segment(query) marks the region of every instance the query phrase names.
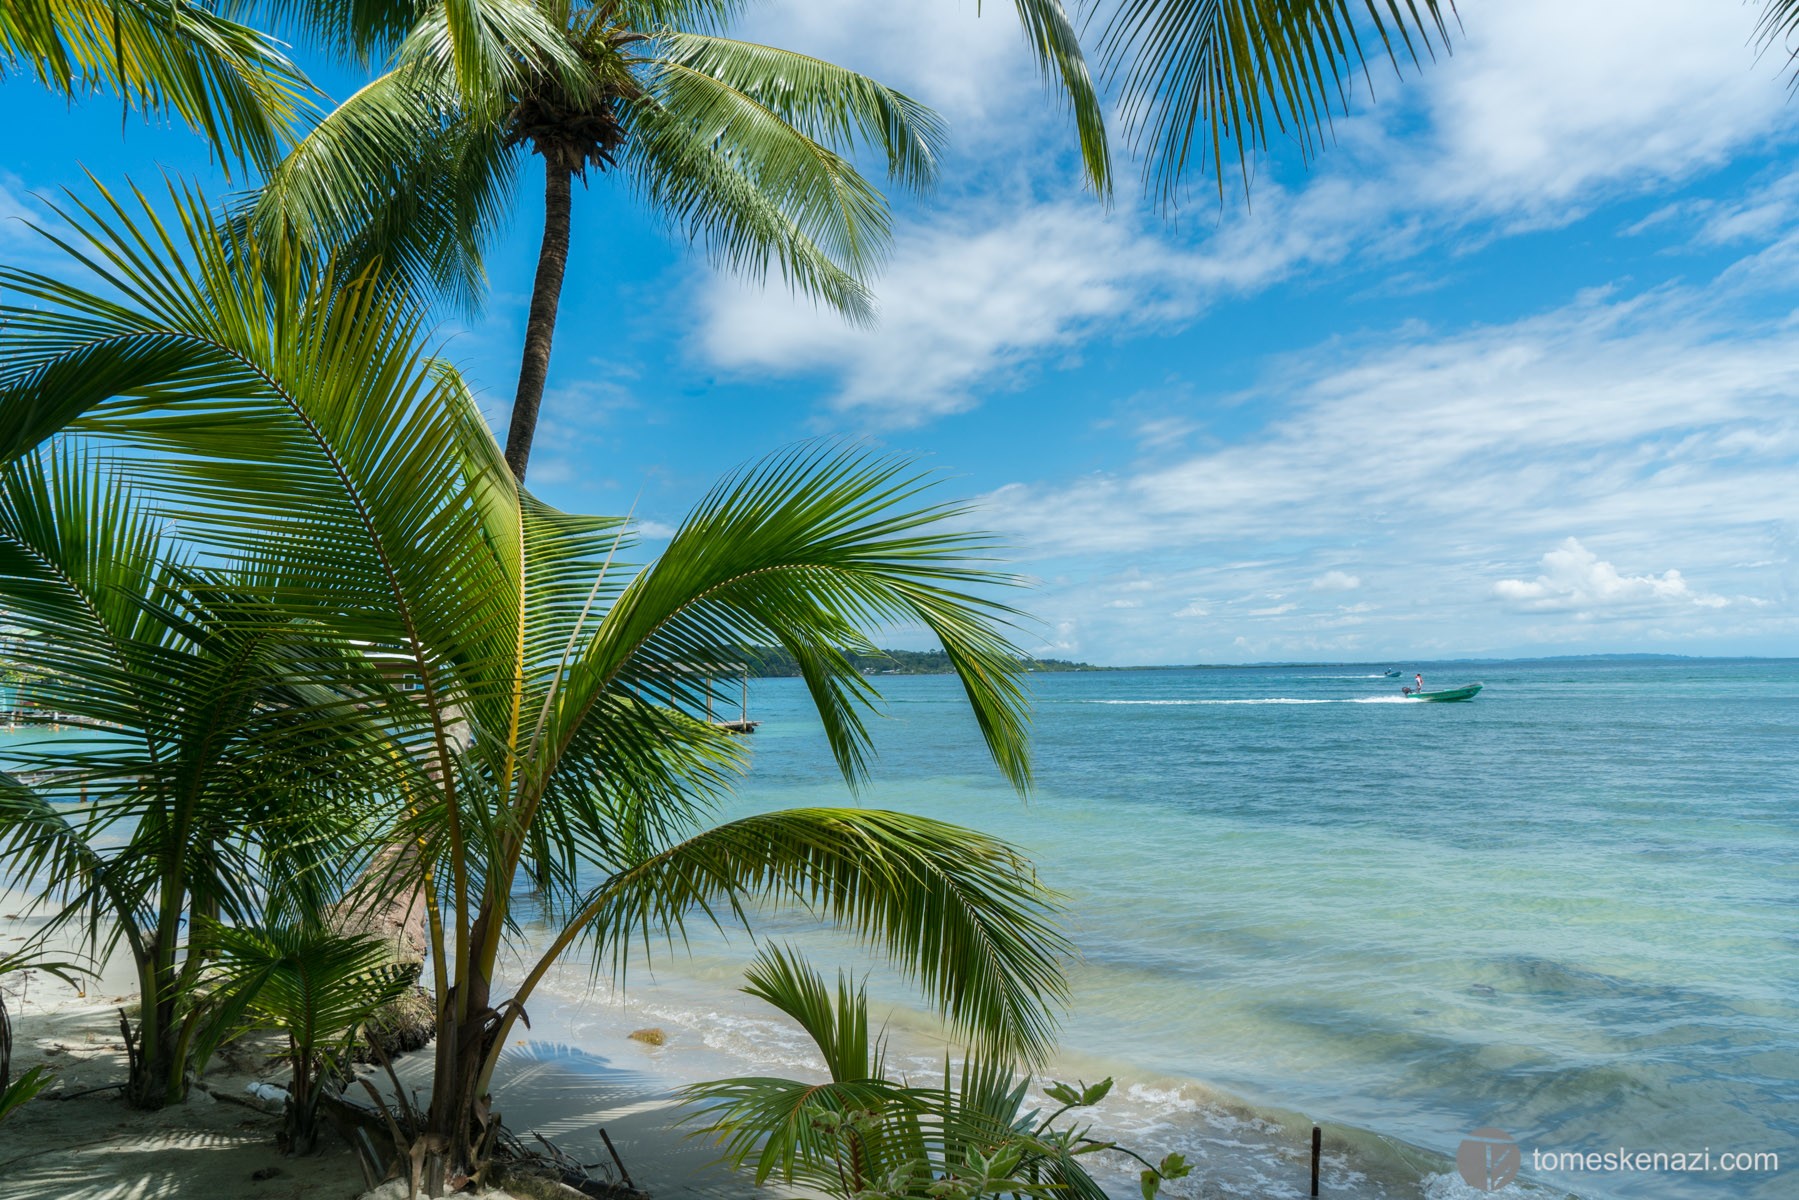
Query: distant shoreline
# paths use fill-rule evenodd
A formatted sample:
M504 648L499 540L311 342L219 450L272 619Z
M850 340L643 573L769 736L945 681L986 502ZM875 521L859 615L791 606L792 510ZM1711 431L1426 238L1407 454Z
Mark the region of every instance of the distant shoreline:
M1777 663L1799 661L1796 657L1760 656L1686 655L1648 652L1515 657L1497 656L1416 659L1304 660L1239 663L1192 663L1101 665L1062 659L1022 659L1023 671L1032 674L1053 674L1098 672L1266 670L1376 666L1514 663L1654 663L1758 662ZM954 673L944 652L884 649L873 655L853 654L849 658L864 675L946 675ZM777 648L755 648L745 652L750 661L750 676L757 678L788 678L801 676L797 663Z

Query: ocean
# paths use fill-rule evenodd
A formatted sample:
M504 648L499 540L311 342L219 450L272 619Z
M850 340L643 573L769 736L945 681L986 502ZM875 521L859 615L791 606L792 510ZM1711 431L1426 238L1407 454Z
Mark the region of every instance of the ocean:
M1452 1165L1460 1141L1478 1127L1503 1129L1522 1149L1524 1195L1792 1198L1799 1184L1799 661L1635 660L1391 663L1437 687L1480 680L1487 688L1470 704L1407 702L1385 664L1119 671L1034 675L1036 789L1020 800L989 765L952 678L879 677L886 702L873 783L852 798L838 777L799 680L758 680L751 689L754 766L724 816L792 805L859 803L958 821L1011 839L1067 899L1069 932L1081 952L1054 1075L1116 1076L1119 1087L1096 1116L1101 1128L1149 1151L1184 1150L1201 1168L1177 1195L1305 1195L1305 1139L1314 1120L1327 1128L1326 1196L1472 1196ZM633 1016L677 1030L660 1066L686 1077L805 1066L804 1041L730 987L753 951L747 939L698 936L690 956L661 954L625 991ZM896 1045L917 1072L940 1071L944 1046L895 980L876 972ZM1707 1151L1706 1170L1592 1169L1569 1154ZM762 930L803 939L820 967L867 965L845 940L805 936L801 921L782 916ZM578 1036L586 1003L569 978L560 1017ZM1743 1152L1778 1154L1781 1168L1723 1169Z

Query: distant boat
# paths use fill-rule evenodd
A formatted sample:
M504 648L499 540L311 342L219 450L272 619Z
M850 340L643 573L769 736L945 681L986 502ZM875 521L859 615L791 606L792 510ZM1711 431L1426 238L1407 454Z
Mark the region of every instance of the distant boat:
M1389 668L1384 673L1384 677L1389 678L1396 678L1401 676L1401 671L1394 668Z
M1408 688L1403 691L1413 699L1438 702L1465 701L1473 699L1482 689L1484 685L1479 682L1454 688L1431 691L1414 691Z

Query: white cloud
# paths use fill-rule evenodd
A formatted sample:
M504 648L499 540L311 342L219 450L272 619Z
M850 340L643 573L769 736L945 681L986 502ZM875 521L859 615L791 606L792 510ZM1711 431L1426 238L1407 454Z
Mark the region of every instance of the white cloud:
M1396 84L1388 73L1375 76L1381 103L1337 124L1338 141L1296 188L1259 178L1251 208L1233 203L1221 220L1197 204L1176 233L1126 204L1110 215L1069 186L1066 121L1048 104L1003 11L971 22L966 12L940 14L958 36L929 39L945 53L909 53L910 41L930 20L856 0L848 17L837 0L793 0L777 9L773 29L798 44L911 76L922 99L943 104L961 138L971 128L984 141L1009 132L1010 144L969 157L945 207L901 221L892 265L875 283L883 319L876 330L850 330L833 314L719 277L708 278L699 343L725 368L826 376L836 383L831 403L877 425L906 426L969 407L987 391L1015 386L1021 369L1053 366L1091 338L1177 327L1225 297L1258 291L1302 272L1356 258L1393 261L1501 232L1573 221L1598 201L1713 167L1733 151L1783 135L1792 123L1778 69L1752 53L1753 7L1720 8L1713 0L1523 0L1463 5L1455 53Z
M799 51L866 73L932 106L950 122L950 136L959 147L1007 132L1003 118L1016 118L1021 107L1041 107L1034 65L1018 21L1008 6L980 6L972 0L910 0L905 5L878 0L774 0L759 7L739 29L742 36Z
M1721 5L1705 0L1488 0L1458 6L1466 33L1453 56L1428 67L1421 80L1433 136L1427 157L1413 168L1415 179L1438 205L1468 205L1528 223L1563 222L1606 189L1654 184L1718 164L1741 147L1779 132L1790 123L1777 55L1757 62L1752 37L1760 12L1754 5Z
M1735 646L1799 632L1799 518L1768 501L1788 494L1799 471L1799 361L1789 320L1745 320L1706 287L1621 298L1597 292L1539 316L1450 336L1403 329L1356 346L1335 342L1285 364L1246 399L1280 405L1283 417L1232 442L1145 466L1001 487L988 496L980 519L1019 550L1074 576L1130 563L1158 584L1139 614L1113 614L1087 631L1090 646L1132 646L1131 657L1191 661L1208 655L1193 639L1204 635L1213 657L1248 656L1228 638L1249 630L1255 653L1272 657L1432 650L1417 642L1426 627L1444 654L1565 642L1580 611L1604 612L1629 646L1701 635ZM1602 571L1566 587L1545 563L1542 584L1517 570L1575 527L1613 563L1679 562L1674 575L1616 571L1619 590L1607 592ZM1318 554L1341 560L1345 546L1382 569L1358 571L1355 610L1332 605L1349 571L1318 572ZM1177 638L1153 619L1199 595L1242 597L1193 606L1207 617L1203 635L1188 625ZM1042 607L1080 609L1078 588L1050 592ZM1578 597L1639 597L1643 606L1580 604ZM1494 580L1512 578L1507 605L1495 612ZM1274 613L1268 597L1283 593L1294 607Z
M1361 579L1357 576L1338 570L1331 570L1313 580L1310 586L1313 591L1350 591L1361 587Z
M1085 205L1068 204L1027 209L1000 225L973 228L949 218L909 227L880 286L881 323L876 329L854 329L830 314L775 300L760 289L720 280L708 298L703 347L716 362L736 369L834 371L842 382L835 403L841 408L880 406L884 424L907 425L969 405L971 382L993 376L1118 320L1171 281L1171 269L1157 242Z
M1712 608L1728 605L1726 598L1694 591L1678 569L1668 569L1660 575L1624 575L1610 562L1603 560L1572 536L1541 558L1543 572L1531 580L1512 578L1498 580L1493 587L1494 596L1530 611L1588 610L1638 605L1644 602L1671 602Z

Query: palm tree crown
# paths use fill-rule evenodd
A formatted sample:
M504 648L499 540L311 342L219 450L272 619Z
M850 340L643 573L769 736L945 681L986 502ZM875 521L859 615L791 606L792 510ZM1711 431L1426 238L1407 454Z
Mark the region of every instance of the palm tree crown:
M942 133L936 117L913 99L863 76L801 54L724 37L718 31L737 6L701 0L618 0L578 5L481 0L509 19L484 70L469 70L451 5L431 7L397 46L391 67L324 119L272 177L249 217L265 232L290 231L352 264L374 264L405 277L420 294L448 283L452 294L471 304L482 292L484 247L507 214L527 153L544 162L546 218L506 457L522 479L544 387L570 236L572 182L594 172L619 174L674 231L701 244L714 263L759 279L775 268L791 286L858 321L873 316L865 278L883 257L891 227L886 200L849 159L859 149L873 148L902 187L926 188L934 177Z

